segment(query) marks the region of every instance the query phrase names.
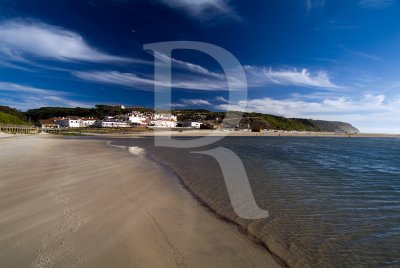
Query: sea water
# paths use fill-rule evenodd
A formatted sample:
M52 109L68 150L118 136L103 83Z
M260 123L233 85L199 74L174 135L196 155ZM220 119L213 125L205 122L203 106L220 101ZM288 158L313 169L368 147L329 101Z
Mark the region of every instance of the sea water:
M191 149L155 147L153 138L129 139L116 139L111 142L116 145L134 146L145 149L146 155L168 167L180 177L183 183L193 194L217 213L238 224L241 228L261 242L274 254L291 267L389 267L400 266L400 140L387 138L260 137L228 137L205 148ZM254 220L244 220L237 216L232 209L221 170L216 160L209 156L191 153L219 147L229 148L242 159L257 203L260 207L269 211L269 218Z

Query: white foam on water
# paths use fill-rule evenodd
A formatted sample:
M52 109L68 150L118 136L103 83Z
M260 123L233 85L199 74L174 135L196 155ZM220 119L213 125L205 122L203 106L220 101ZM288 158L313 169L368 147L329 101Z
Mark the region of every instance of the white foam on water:
M141 156L144 155L145 151L143 148L135 146L130 146L128 149L128 151L132 154L137 156Z
M109 146L118 148L122 149L126 149L128 147L124 146L121 146L112 144L112 142L111 141L107 141L106 145L107 144Z

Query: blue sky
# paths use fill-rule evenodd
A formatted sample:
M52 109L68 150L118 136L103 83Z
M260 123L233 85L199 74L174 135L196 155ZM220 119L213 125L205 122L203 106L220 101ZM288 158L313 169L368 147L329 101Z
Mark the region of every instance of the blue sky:
M237 100L233 105L234 109L267 113L292 117L347 121L365 132L400 133L400 6L397 0L285 0L279 1L169 0L132 1L126 0L39 0L35 1L0 0L0 104L24 110L44 106L90 107L96 104L119 104L152 107L154 102L153 82L154 74L153 57L166 57L143 50L143 44L167 41L199 41L217 45L231 52L243 65L249 86L248 100ZM226 79L220 66L210 57L199 52L181 50L173 52L173 104L180 108L203 108L222 111L227 105Z

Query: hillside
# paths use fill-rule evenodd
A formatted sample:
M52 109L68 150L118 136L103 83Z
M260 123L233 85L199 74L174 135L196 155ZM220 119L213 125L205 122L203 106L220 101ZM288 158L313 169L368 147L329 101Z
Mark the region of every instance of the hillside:
M93 108L84 108L78 107L74 108L60 107L42 107L40 108L27 110L24 114L27 117L36 122L42 119L46 119L54 117L76 116L85 117L94 117L102 119L106 116L113 116L121 114L125 114L134 111L132 110L149 111L153 111L153 109L138 107L122 109L118 106L104 105L97 105Z
M6 113L7 114L12 115L23 121L28 121L26 116L21 112L14 108L13 108L6 106L1 106L0 104L0 112Z
M29 125L29 123L17 117L17 116L2 112L0 112L0 123L5 124L22 125Z
M268 115L260 115L260 120L265 122L265 128L284 130L289 131L297 130L298 131L305 131L328 132L339 132L343 133L347 132L352 133L357 133L360 131L350 124L345 122L331 121L318 120L295 118L287 118L278 116Z
M360 131L350 124L345 122L330 121L294 118L285 118L285 117L259 113L243 113L239 126L236 125L236 121L231 123L229 121L222 123L223 118L225 117L225 113L221 112L214 112L206 110L177 110L172 112L178 116L178 121L199 121L211 125L220 125L226 128L233 128L237 127L242 128L263 129L267 129L291 131L305 131L326 132L357 133ZM240 116L241 112L237 114Z
M360 131L349 123L333 121L329 121L315 120L317 121L312 121L318 129L322 129L323 131L330 132L342 132L353 133L357 133Z
M175 110L171 113L178 116L178 121L182 122L189 121L198 121L211 128L220 126L227 128L246 128L250 127L253 129L270 129L290 131L306 131L329 132L348 132L355 133L360 131L349 123L342 122L328 121L307 119L295 118L285 118L285 117L259 113L243 113L239 126L235 123L225 122L221 125L226 113L200 109L198 110ZM24 116L30 118L34 121L56 117L69 116L96 117L101 119L108 115L112 116L115 115L128 113L134 110L144 112L154 112L153 108L133 107L122 109L118 106L102 105L97 105L93 108L84 108L44 107L36 109L31 109L24 113ZM238 117L242 114L238 112ZM157 111L160 112L168 112L166 111Z

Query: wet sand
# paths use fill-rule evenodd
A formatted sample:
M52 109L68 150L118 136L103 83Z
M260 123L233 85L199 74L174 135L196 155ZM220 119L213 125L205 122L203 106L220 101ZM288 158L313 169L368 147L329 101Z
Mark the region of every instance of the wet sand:
M141 156L139 151L132 149L107 146L105 141L93 141L40 135L0 139L0 262L2 267L207 267L279 267L270 254L244 234L240 233L235 225L223 221L199 204L179 183L178 179L154 163Z

